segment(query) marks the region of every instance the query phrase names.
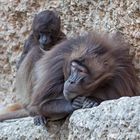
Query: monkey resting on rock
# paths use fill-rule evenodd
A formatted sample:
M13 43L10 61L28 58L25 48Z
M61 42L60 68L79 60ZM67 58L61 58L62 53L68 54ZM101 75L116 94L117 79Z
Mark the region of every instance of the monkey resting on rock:
M0 121L16 118L25 117L30 115L33 116L37 116L36 123L41 122L44 118L48 120L56 120L64 118L75 110L81 108L91 107L95 106L99 104L103 101L113 99L117 99L123 96L136 96L140 95L139 88L140 90L140 82L136 75L134 67L132 64L132 59L129 53L129 45L122 40L121 37L111 37L107 34L101 35L95 32L86 35L64 41L54 47L49 51L45 53L39 61L35 64L33 68L30 67L29 60L31 53L25 58L24 62L21 66L18 74L17 75L17 88L19 88L19 91L23 100L21 109L1 115L0 116ZM27 72L31 69L33 70L29 73ZM20 79L24 79L22 83Z

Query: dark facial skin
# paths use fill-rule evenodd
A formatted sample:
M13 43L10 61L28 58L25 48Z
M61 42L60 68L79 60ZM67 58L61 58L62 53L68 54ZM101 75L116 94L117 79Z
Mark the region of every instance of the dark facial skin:
M63 90L64 95L67 100L71 100L77 97L78 96L82 95L82 83L85 79L86 78L88 77L88 70L86 69L87 68L79 64L75 61L74 60L71 64L70 76L68 78L64 84L64 92Z
M40 45L41 43L41 48L44 49L45 49L45 45L46 46L48 43L49 45L52 40L51 39L51 35L49 34L47 35L43 33L39 33L39 37L40 35L39 40ZM49 48L48 49L49 51Z

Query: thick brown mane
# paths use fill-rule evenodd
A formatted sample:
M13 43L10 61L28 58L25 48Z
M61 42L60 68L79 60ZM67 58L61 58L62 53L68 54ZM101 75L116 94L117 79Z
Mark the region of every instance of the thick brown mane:
M109 69L110 76L105 79L104 82L100 82L94 87L95 82L92 82L90 86L92 90L88 96L92 96L99 99L104 100L113 99L118 98L122 96L134 96L140 94L138 89L139 85L139 82L135 72L134 66L132 64L132 59L129 54L129 46L125 43L119 38L117 39L111 38L106 34L101 36L96 33L89 33L88 35L80 37L63 42L52 49L48 54L44 55L42 59L38 63L42 64L39 71L43 74L38 79L40 84L35 89L35 93L36 95L33 102L36 104L35 102L43 99L54 93L57 96L63 92L63 87L64 79L67 79L70 73L69 66L72 60L76 60L81 61L85 60L86 66L93 70L93 72L95 68L95 76L96 74L96 68L98 73L98 71L103 64L102 60L107 59L110 70ZM39 92L44 93L38 98ZM44 76L44 72L47 73L45 78ZM95 61L100 61L96 64Z
M136 72L132 63L132 58L129 54L129 48L128 44L124 42L121 38L111 38L106 34L102 36L97 35L99 34L93 33L95 34L90 34L84 38L79 39L80 42L78 43L79 45L77 48L76 45L71 55L71 60L74 59L85 59L87 60L91 58L93 59L89 62L99 60L101 64L103 62L98 59L98 57L102 57L102 55L106 54L105 58L114 60L112 67L112 69L110 69L110 73L112 73L111 77L109 77L109 81L107 78L104 85L102 82L97 85L97 89L96 87L93 92L93 97L95 94L95 97L100 98L104 100L117 98L123 96L132 96L139 95L140 85L138 78L136 76ZM112 65L109 62L108 65ZM91 85L93 89L93 85L91 83ZM100 91L100 94L97 93ZM94 69L93 66L92 69Z

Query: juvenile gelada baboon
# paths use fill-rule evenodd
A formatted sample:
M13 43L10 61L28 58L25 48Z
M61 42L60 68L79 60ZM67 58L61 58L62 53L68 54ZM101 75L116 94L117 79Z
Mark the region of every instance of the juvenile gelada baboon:
M31 33L28 38L25 42L21 56L18 62L17 63L17 69L18 69L23 60L26 56L29 51L35 47L36 47L36 49L40 55L44 52L42 51L47 51L51 49L54 45L65 39L66 39L66 35L61 31L61 20L57 13L55 11L49 10L45 10L35 15L32 25L32 29Z

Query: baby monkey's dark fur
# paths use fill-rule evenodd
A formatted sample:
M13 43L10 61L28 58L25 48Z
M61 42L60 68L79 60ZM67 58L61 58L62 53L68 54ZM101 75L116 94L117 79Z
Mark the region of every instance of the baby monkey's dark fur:
M32 31L28 38L25 42L22 53L20 59L17 63L17 69L18 69L23 60L26 56L29 51L36 46L41 50L43 51L47 51L51 49L54 45L65 39L67 39L66 38L65 34L61 31L61 22L60 18L56 12L49 10L45 10L35 15L35 16L33 20L32 27Z

